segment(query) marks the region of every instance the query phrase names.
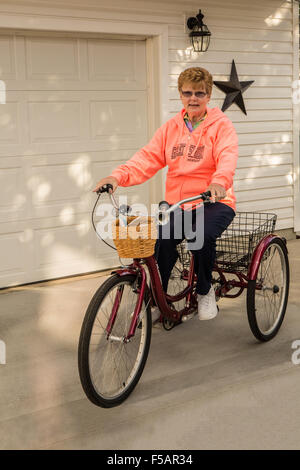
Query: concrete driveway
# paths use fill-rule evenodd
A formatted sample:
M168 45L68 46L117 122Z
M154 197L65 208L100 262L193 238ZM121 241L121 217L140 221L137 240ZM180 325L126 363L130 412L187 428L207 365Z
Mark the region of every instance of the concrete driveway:
M93 293L104 280L103 276L48 283L0 293L0 339L6 344L6 365L0 365L0 449L176 449L300 449L300 365L292 363L292 343L300 338L300 240L288 241L291 270L290 296L285 320L277 336L270 342L262 344L255 340L248 326L245 295L233 300L224 298L219 302L220 312L216 319L201 323L196 318L168 332L159 327L154 327L150 352L144 373L135 391L123 405L112 409L99 408L89 402L82 391L77 368L77 347L80 328L86 308Z

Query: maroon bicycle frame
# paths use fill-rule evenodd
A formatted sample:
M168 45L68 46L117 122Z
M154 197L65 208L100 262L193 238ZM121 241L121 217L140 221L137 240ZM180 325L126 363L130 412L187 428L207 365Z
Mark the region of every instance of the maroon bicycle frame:
M195 276L194 267L194 257L192 256L190 262L190 268L188 272L187 287L180 293L176 295L169 295L164 292L162 285L158 267L154 255L142 259L134 259L132 264L121 269L111 272L117 274L121 277L131 274L140 278L137 288L139 294L132 318L127 337L124 338L124 342L128 341L135 333L142 305L147 287L147 276L142 264L145 263L149 271L151 282L152 305L156 305L166 318L175 323L180 321L183 314L188 315L196 310L197 305L193 300L193 292ZM257 246L254 251L251 262L248 269L247 275L241 272L225 269L217 264L214 267L214 271L218 273L220 277L220 287L215 290L218 297L225 297L234 298L239 296L248 285L248 281L256 279L258 270L263 254L270 243L277 235L271 234L264 237ZM112 329L118 310L121 301L123 290L117 292L112 311L106 330L109 336ZM180 300L186 297L186 304L183 310L177 311L172 308L172 303ZM229 274L237 276L238 280L233 279L227 280L224 274ZM231 295L227 293L234 288L241 289L235 294ZM257 285L256 288L261 290L261 286Z
M214 270L219 274L221 287L217 289L216 294L219 297L237 298L248 286L248 281L255 281L257 277L259 266L261 262L263 254L273 239L279 237L275 234L269 234L262 238L256 247L252 255L251 262L248 269L247 275L241 272L228 269L224 269L223 267L219 267L216 263ZM238 277L238 281L234 279L227 280L224 274L232 274ZM229 291L234 288L241 288L236 294L228 294ZM261 290L261 285L257 282L256 287L257 290Z
M192 293L194 282L194 260L192 256L191 260L187 286L181 293L173 296L166 294L163 289L160 276L159 271L155 257L153 255L143 259L149 271L151 281L152 305L156 305L158 307L165 317L174 322L179 322L183 312L174 310L171 306L171 303L178 301L186 297L187 299L186 306L183 310L187 315L191 310L195 310L195 306L192 302ZM139 289L138 298L132 318L127 337L123 339L126 341L134 335L138 320L139 315L147 286L147 279L145 270L140 259L134 259L132 264L124 268L111 272L117 274L121 277L125 276L129 274L141 277L138 288ZM121 301L121 296L117 293L112 312L106 330L109 336Z

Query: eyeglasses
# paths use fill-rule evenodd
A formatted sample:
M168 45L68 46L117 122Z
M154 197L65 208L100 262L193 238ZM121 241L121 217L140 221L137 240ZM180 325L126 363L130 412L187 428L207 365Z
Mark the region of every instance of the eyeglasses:
M198 98L204 98L207 94L207 93L199 91L194 92L190 91L183 91L181 90L182 95L186 98L189 98L193 96L194 95Z

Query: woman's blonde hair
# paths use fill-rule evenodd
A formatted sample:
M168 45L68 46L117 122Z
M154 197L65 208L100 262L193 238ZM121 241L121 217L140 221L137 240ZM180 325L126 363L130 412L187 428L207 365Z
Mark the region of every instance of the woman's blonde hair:
M193 67L185 70L179 75L178 80L178 89L180 93L184 83L191 83L194 85L204 85L206 92L210 96L212 92L213 82L213 78L211 74L205 69L200 67Z

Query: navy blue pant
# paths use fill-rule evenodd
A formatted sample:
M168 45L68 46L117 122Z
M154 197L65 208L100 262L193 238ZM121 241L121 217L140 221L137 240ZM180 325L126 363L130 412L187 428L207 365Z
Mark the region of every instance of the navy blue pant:
M194 256L195 262L195 272L197 276L196 292L203 295L207 294L211 286L212 275L216 254L216 240L228 226L234 218L235 214L234 210L226 204L218 202L214 203L209 203L204 205L203 245L201 249L191 250ZM163 238L162 233L167 228L159 227L159 234L155 249L155 256L159 267L164 291L167 292L168 282L173 268L178 257L178 253L176 247L183 239L188 237L173 231L176 226L176 213L170 213L169 228L168 228L170 235L169 239ZM196 231L196 213L195 209L192 213L191 225L194 232ZM181 218L177 220L183 220L181 208L179 209Z

